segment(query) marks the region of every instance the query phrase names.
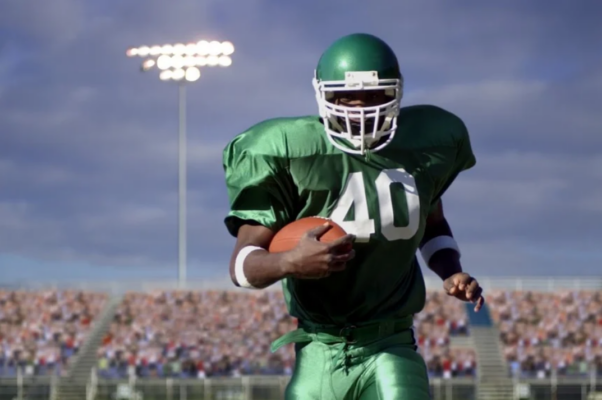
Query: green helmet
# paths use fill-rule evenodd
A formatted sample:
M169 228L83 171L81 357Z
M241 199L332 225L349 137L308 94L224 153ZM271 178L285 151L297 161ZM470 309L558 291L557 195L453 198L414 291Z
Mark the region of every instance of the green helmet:
M382 40L372 35L359 33L346 36L333 43L322 55L318 63L313 81L320 114L323 119L327 136L332 144L343 151L354 154L365 154L367 146L372 151L377 151L385 147L392 140L396 130L400 103L403 93L403 79L396 56L391 48ZM354 107L339 105L333 101L336 92L347 91L364 91L379 90L384 91L387 101L376 106ZM353 147L345 146L339 139L346 139Z

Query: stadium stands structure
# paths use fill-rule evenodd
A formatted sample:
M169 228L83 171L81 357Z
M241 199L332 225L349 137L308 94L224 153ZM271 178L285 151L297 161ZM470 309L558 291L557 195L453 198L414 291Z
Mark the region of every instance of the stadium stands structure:
M108 298L106 293L87 292L70 290L66 291L45 290L41 291L28 291L0 290L0 377L16 377L18 369L27 375L61 375L67 368L89 333L92 321L105 306Z
M126 378L133 374L140 378L155 377L186 378L255 375L291 375L294 365L293 345L287 346L274 354L269 353L270 343L281 335L296 328L297 322L287 314L282 293L274 291L253 292L204 291L159 291L152 293L128 293L116 313L114 322L104 336L102 345L98 350L98 372L104 378ZM424 312L417 316L415 326L419 344L431 376L475 376L475 353L470 349L450 348L450 335L466 335L468 331L467 320L462 302L453 302L438 292L430 292Z
M282 296L277 285L269 290L254 292L232 289L227 282L192 284L182 290L164 283L152 284L78 285L77 290L62 287L20 290L0 290L0 400L19 398L98 400L119 398L162 399L279 399L294 366L294 353L291 345L271 355L269 345L272 340L296 326L296 321L287 315ZM602 389L599 384L602 351L602 303L597 291L602 287L602 280L485 279L480 281L488 293L486 307L479 313L473 313L471 304L464 304L444 295L439 280L427 279L428 294L425 309L415 317L415 333L430 375L434 399L589 399Z
M549 378L554 370L559 376L576 376L587 377L591 368L602 372L602 294L598 291L571 291L567 290L550 293L526 291L504 291L498 290L491 293L487 298L494 319L499 327L501 339L510 374L533 378Z

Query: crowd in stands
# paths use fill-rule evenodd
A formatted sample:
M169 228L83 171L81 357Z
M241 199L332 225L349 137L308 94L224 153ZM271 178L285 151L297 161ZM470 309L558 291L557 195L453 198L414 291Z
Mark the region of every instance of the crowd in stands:
M134 375L141 377L203 377L236 376L254 374L291 374L294 367L294 351L292 345L286 346L273 354L269 351L271 342L286 332L296 329L297 322L287 314L281 292L267 291L252 293L205 291L199 292L177 292L162 291L154 293L128 293L116 314L115 320L106 335L98 352L99 361L98 370L102 377L116 378ZM467 334L467 322L462 303L437 293L429 294L426 308L416 319L417 339L431 375L448 377L475 375L475 354L469 350L450 350L449 345L449 334Z
M419 351L424 357L430 377L438 376L446 378L455 377L468 377L476 375L476 355L472 349L466 348L450 348L450 337L468 335L468 322L464 304L440 292L427 292L427 300L423 311L416 315L414 319L414 328L417 338Z
M495 291L488 296L487 301L492 317L498 325L505 355L511 374L527 377L542 378L550 377L554 373L558 375L586 375L592 371L602 371L602 295L598 292L571 291L561 292Z
M116 315L115 319L98 351L99 361L99 373L105 377L122 377L134 373L140 377L181 377L234 376L246 374L271 374L290 373L294 361L294 355L290 345L275 354L270 354L270 345L273 340L296 327L294 321L288 316L281 294L271 291L250 294L237 292L199 291L195 292L179 292L133 293L127 294Z
M125 296L97 351L99 375L106 378L123 378L133 375L140 377L184 377L193 378L265 374L291 374L294 367L294 346L289 344L272 354L269 347L272 341L297 327L297 321L288 315L282 293L278 291L244 292L219 291L160 291L143 293L130 293ZM14 291L0 290L0 377L15 377L18 369L27 375L63 375L91 329L91 323L106 306L107 296L101 293L74 291ZM450 335L468 335L467 317L462 303L437 292L428 292L425 309L415 317L415 336L431 376L451 377L474 376L476 368L475 354L471 349L450 349Z
M62 374L84 341L91 327L91 322L104 307L107 296L101 293L51 290L47 291L9 291L0 289L0 377L15 377L18 369L26 375L43 375Z
M287 314L282 294L276 290L249 293L222 291L161 291L153 293L130 293L126 295L98 350L98 372L105 378L119 378L135 375L139 377L203 377L236 376L252 374L291 374L294 367L294 352L292 344L273 354L269 351L271 342L283 334L296 328L297 322ZM561 375L585 375L594 370L602 371L602 295L598 292L555 292L495 291L488 294L487 303L493 319L499 327L504 352L511 373L529 377L549 377L554 373ZM101 293L74 291L22 291L0 290L0 377L14 377L18 368L27 375L63 374L84 341L94 319L106 304L107 296ZM472 348L450 348L450 337L469 334L464 304L437 292L428 292L425 309L415 317L415 332L420 352L424 358L431 376L451 377L474 376L476 369L476 357Z

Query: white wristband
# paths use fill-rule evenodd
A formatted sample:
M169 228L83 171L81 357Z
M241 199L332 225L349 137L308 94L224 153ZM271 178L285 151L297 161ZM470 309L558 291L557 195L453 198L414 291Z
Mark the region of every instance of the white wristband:
M257 246L246 246L239 251L235 261L235 274L236 280L239 286L244 288L257 289L249 283L244 272L244 262L248 255L253 252L257 250L266 250L262 248Z
M449 236L438 236L428 241L421 249L421 253L424 260L427 265L428 265L431 258L437 251L444 249L453 249L460 254L460 250L457 243L453 237Z

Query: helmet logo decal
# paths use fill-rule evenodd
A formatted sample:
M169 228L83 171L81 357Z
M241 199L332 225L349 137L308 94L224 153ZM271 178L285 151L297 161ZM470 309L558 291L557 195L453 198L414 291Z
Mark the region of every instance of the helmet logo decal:
M346 87L351 88L358 89L362 89L366 86L378 86L379 79L377 71L350 71L345 73L345 83Z

